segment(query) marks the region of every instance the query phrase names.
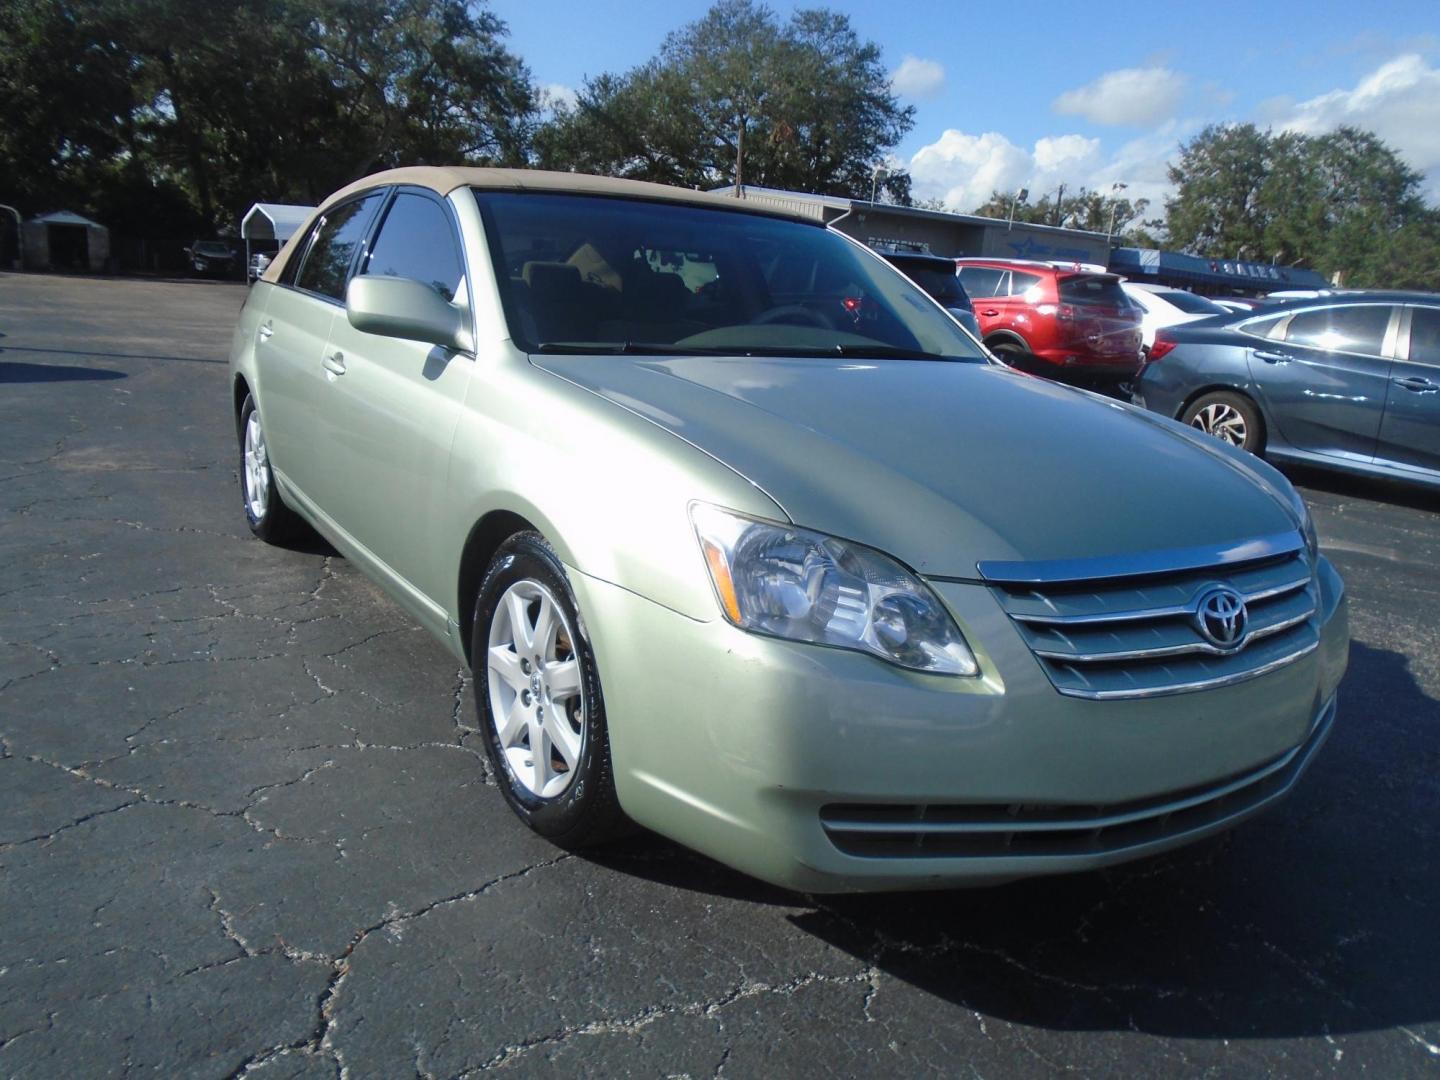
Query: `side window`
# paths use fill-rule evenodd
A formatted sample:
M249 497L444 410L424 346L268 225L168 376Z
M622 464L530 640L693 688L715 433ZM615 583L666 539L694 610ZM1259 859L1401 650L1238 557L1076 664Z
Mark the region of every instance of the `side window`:
M1021 296L1032 287L1039 285L1042 281L1041 276L1016 271L1011 273L1010 296Z
M1005 272L1001 270L977 266L962 266L958 274L966 291L972 298L988 298L1000 295L1000 290Z
M1440 366L1440 309L1416 306L1411 309L1411 320L1409 350L1408 356L1410 361L1430 365Z
M1287 316L1281 315L1251 320L1245 323L1239 329L1248 334L1261 338L1278 339L1282 336L1277 332L1281 325L1287 321Z
M364 237L371 218L382 196L378 192L337 208L322 219L296 279L297 287L343 302L347 274L355 252Z
M461 260L454 231L444 210L437 202L423 196L402 192L396 196L381 225L380 231L359 271L363 274L409 278L431 285L449 302L454 299L462 277Z
M1290 343L1333 351L1341 351L1376 356L1382 355L1382 346L1393 308L1383 305L1370 305L1329 308L1296 313L1291 320L1285 334L1285 340Z

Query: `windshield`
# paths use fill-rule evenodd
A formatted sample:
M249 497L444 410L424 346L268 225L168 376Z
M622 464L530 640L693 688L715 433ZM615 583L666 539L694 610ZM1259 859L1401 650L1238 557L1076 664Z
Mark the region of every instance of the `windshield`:
M738 354L930 357L988 362L978 346L927 296L877 256L823 227L750 213L606 197L477 191L511 335L526 351L717 353Z
M202 241L196 244L196 253L215 256L228 256L229 250L225 244L218 242L210 242Z
M897 259L892 263L926 292L946 307L969 307L970 302L955 271L953 263L947 266L928 260L924 261Z

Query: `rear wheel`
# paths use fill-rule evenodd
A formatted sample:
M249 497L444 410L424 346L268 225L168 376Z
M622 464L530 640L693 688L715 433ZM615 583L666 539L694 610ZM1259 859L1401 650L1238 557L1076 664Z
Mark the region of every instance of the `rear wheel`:
M1239 394L1228 392L1212 392L1201 396L1188 407L1182 417L1183 421L1223 441L1258 455L1264 446L1264 425L1258 409L1251 400Z
M579 848L610 840L628 829L615 792L604 704L596 664L563 568L552 548L538 533L524 532L508 539L492 561L478 593L472 640L472 667L477 679L477 708L487 754L508 804L531 829L561 846Z
M250 529L255 535L269 543L278 543L295 535L301 524L300 519L284 502L275 484L262 422L252 396L247 394L240 412L241 463L240 472L243 505Z

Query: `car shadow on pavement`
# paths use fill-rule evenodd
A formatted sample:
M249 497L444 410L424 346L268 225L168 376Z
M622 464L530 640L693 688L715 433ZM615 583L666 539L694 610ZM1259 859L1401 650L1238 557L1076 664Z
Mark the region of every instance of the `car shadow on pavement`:
M1229 833L1167 855L1105 871L1023 881L997 887L925 893L800 897L756 882L659 841L598 857L604 865L674 886L806 909L788 917L795 926L923 993L941 1024L953 1008L1026 1026L1072 1031L1127 1031L1205 1039L1304 1037L1386 1029L1440 1020L1440 966L1434 965L1440 862L1423 854L1434 847L1440 758L1440 704L1415 683L1404 656L1356 643L1331 742L1287 801Z
M8 351L79 357L91 357L107 359L160 361L224 365L228 363L228 359L142 354L133 354L79 350L71 350L37 347L5 346L0 352ZM39 365L24 365L33 367Z
M125 372L83 366L36 364L0 359L0 384L21 383L48 383L82 381L102 381L123 379L127 377Z
M1281 468L1288 479L1298 486L1345 498L1356 498L1440 513L1440 490L1385 477L1362 476L1286 463Z

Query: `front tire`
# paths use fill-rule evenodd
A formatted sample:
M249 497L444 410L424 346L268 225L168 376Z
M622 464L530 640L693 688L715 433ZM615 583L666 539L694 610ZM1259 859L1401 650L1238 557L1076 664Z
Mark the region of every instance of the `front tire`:
M616 796L605 712L596 662L563 567L555 552L539 533L525 531L508 539L493 558L477 595L470 662L477 681L477 708L486 751L504 797L516 815L538 834L563 847L577 849L608 841L628 830Z
M1190 404L1182 416L1182 421L1236 447L1258 455L1264 448L1264 422L1254 402L1242 395L1230 392L1212 392L1203 395Z
M301 525L300 519L284 502L275 483L262 423L252 395L247 394L241 408L239 425L241 449L240 478L244 511L252 533L268 543L279 543L296 535Z

